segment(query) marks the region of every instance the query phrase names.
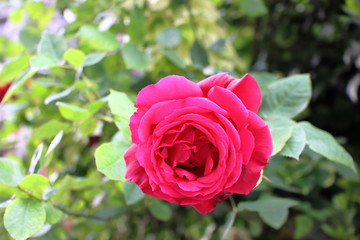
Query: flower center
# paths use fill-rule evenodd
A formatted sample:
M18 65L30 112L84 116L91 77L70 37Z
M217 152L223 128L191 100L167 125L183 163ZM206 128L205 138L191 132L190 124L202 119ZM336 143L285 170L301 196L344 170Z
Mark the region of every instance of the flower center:
M217 166L219 156L218 149L209 140L205 135L205 134L191 125L186 125L178 129L172 129L169 133L164 136L162 145L159 150L159 153L163 160L173 169L176 176L183 179L194 180L199 177L207 175Z

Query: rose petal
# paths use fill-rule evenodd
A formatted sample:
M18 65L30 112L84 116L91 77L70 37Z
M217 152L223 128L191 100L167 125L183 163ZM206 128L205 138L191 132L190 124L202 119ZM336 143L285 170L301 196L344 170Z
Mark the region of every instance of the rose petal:
M206 214L210 212L215 208L216 204L214 200L210 199L210 200L200 202L200 203L192 205L198 212L202 214Z
M245 107L244 105L239 98L237 98L235 94L228 90L220 87L214 86L216 87L211 88L208 94L209 99L213 101L229 113L230 117L236 124L239 130L243 128L247 122L248 115L248 111Z
M143 167L140 166L136 158L137 145L133 144L127 151L124 156L124 160L125 160L127 168L125 178L126 180L131 181L135 183L140 187L143 192L147 194L151 194L152 192L151 188L149 184L149 179Z
M242 78L230 82L226 89L228 89L238 96L242 101L246 108L256 113L259 109L261 101L261 92L259 87L256 81L251 75L247 74Z
M240 132L241 144L241 152L243 157L243 161L242 163L243 165L247 165L253 152L255 144L254 136L253 135L249 130L245 129L244 129Z
M213 76L211 76L203 80L198 83L199 87L202 89L204 96L208 96L207 95L209 91L212 87L217 86L221 87L226 88L231 81L235 80L235 78L228 76L230 75L226 72L222 73L220 73Z
M202 92L199 86L195 83L181 76L172 75L161 79L160 81L155 84L150 85L142 89L139 93L137 97L136 102L137 107L142 108L148 109L149 108L156 103L164 101L169 100L181 99L189 97L202 97Z
M268 160L272 152L272 142L270 133L269 129L263 120L253 112L249 112L249 126L248 128L254 137L254 149L250 159L247 165L243 165L242 172L238 180L234 185L227 189L227 191L236 193L241 194L249 194L251 190L255 187L260 175L261 170L268 164Z

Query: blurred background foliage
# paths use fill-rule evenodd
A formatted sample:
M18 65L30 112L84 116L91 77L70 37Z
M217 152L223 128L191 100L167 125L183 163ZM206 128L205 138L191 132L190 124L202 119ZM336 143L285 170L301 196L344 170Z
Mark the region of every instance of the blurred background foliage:
M231 206L228 201L218 205L213 213L202 216L190 207L167 203L144 195L131 183L109 180L96 170L94 155L96 147L108 141L123 143L121 150L110 144L105 147L120 153L128 146L129 133L126 126L118 126L122 133L117 130L107 104L110 89L124 92L134 100L137 92L143 87L167 75L176 74L198 81L209 75L224 71L239 77L250 71L259 79L268 81L296 73L311 73L313 95L310 107L299 116L332 133L343 143L357 162L360 156L360 117L358 91L360 84L360 2L356 0L240 0L108 0L42 0L13 0L0 2L0 93L3 103L0 107L0 156L17 160L11 162L1 161L2 166L12 166L13 171L7 182L0 181L0 239L11 239L3 225L4 211L13 195L30 194L44 203L36 214L34 223L44 210L46 214L45 225L38 231L30 233L37 239L217 239L227 232L227 239L360 239L360 178L345 167L327 161L307 148L298 161L280 156L273 157L263 173L268 178L248 196L234 196L240 210L235 219L231 212ZM270 202L267 211L260 210ZM23 206L20 200L17 206Z

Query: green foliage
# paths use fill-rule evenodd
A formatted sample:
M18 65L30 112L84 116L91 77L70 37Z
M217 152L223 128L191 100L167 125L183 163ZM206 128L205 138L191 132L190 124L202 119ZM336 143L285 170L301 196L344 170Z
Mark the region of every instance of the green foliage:
M36 235L40 239L230 239L238 237L257 239L280 239L284 231L296 240L327 235L330 239L358 239L359 180L353 158L345 149L356 152L356 147L351 148L351 139L337 138L314 126L322 126L310 117L328 108L314 109L308 107L312 94L312 85L316 94L348 74L339 75L339 66L325 72L322 68L304 69L292 69L291 52L302 57L299 42L296 49L288 49L296 39L299 26L294 24L287 25L282 12L298 16L311 13L315 7L307 1L299 0L269 2L260 0L236 1L209 0L201 1L72 1L65 0L49 4L45 1L23 1L17 6L6 0L7 17L0 25L9 24L16 34L11 36L5 30L0 39L1 66L0 86L12 82L0 106L0 239L27 239ZM263 180L249 196L234 195L232 200L219 203L214 212L203 216L191 208L169 203L144 194L135 183L125 180L126 165L122 156L131 144L129 119L135 110L134 99L139 89L168 75L182 75L197 82L214 73L227 71L238 77L249 71L258 81L263 97L260 115L269 126L273 138L274 152L262 175ZM338 43L343 42L339 31L356 28L358 21L357 1L347 0L339 5L341 14L326 17L326 26L312 23L307 31L318 38L307 47L317 55L319 46L326 46L332 39ZM352 43L334 58L345 62L356 58L356 43ZM323 81L320 87L316 75L331 72L331 84ZM316 57L306 57L302 64L308 66L316 63ZM290 72L312 72L311 77L307 74L297 74L286 77ZM287 61L266 61L274 55ZM281 230L268 232L268 226ZM328 3L321 5L327 14ZM320 62L331 57L329 52ZM344 115L345 109L336 115Z
M45 222L46 216L46 212L41 202L37 200L29 198L21 198L13 201L6 209L4 216L4 225L7 230L12 237L17 240L22 240L26 239L34 234L39 231Z
M264 197L256 201L246 202L240 202L238 206L239 210L241 211L245 210L258 212L259 215L264 222L275 229L279 229L285 222L288 216L289 208L295 206L298 202L290 199L268 196L269 197Z
M114 142L110 142L112 143L107 143L103 144L96 150L95 155L97 169L104 174L109 178L113 180L119 180L124 181L124 178L126 167L123 156L128 146L125 144L121 144Z
M292 118L303 111L307 106L310 100L311 94L311 84L310 79L308 75L294 75L280 80L270 84L265 92L263 96L263 100L261 108L261 115L265 118L272 118L277 117Z
M0 184L2 184L12 186L16 186L24 177L24 175L21 168L19 163L16 161L11 159L5 158L0 158Z

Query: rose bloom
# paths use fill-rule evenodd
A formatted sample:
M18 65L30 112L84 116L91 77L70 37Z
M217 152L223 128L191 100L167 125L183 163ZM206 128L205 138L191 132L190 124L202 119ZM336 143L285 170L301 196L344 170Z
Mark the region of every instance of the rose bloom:
M234 193L241 194L248 194L256 185L261 175L261 171L267 164L273 148L271 136L268 127L262 119L256 115L261 103L261 92L255 79L249 73L240 79L232 78L226 73L221 73L201 81L197 84L181 76L169 76L161 79L158 83L147 86L140 91L136 100L137 111L133 114L130 120L130 126L133 144L124 155L127 167L125 178L137 184L143 192L158 198L184 205L192 205L201 215L212 211L217 204Z

